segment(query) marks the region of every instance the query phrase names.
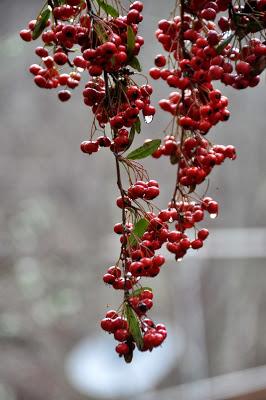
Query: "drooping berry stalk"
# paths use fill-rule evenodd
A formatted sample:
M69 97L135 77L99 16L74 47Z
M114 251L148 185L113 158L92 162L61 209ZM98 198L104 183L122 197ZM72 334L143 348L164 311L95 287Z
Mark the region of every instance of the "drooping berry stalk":
M30 67L30 71L34 76L35 83L41 88L48 89L63 87L58 94L60 101L68 101L72 95L69 89L73 89L79 84L81 72L89 75L83 94L84 102L91 109L94 116L88 140L81 143L81 150L87 154L97 153L102 146L108 148L113 152L119 195L117 205L121 210L121 223L117 224L113 230L120 235L121 249L119 258L115 265L109 268L104 277L104 282L123 292L123 298L119 311L108 311L101 323L103 329L114 334L115 339L121 343L116 346L117 353L125 358L127 362L131 361L135 345L142 351L149 350L161 344L167 335L164 325L156 325L146 316L147 312L152 306L152 290L142 287L139 281L141 276L156 276L165 259L154 251L161 246L155 241L155 245L144 238L153 229L154 219L152 200L159 195L158 183L149 179L142 165L135 161L152 154L160 144L160 140L148 141L125 157L124 153L131 147L136 133L140 133L141 127L140 112L146 118L152 119L156 109L149 103L153 88L146 83L141 85L137 83L141 76L136 71L140 72L141 68L137 56L144 41L138 33L138 25L142 20L143 3L136 1L132 3L127 11L119 2L119 11L106 1L82 1L68 0L46 2L37 20L29 22L29 29L21 31L21 37L27 41L41 37L44 45L36 48L36 53L41 59L41 65L35 64ZM128 191L123 187L121 168L123 167L129 180ZM125 10L127 15L121 16ZM109 124L110 130L105 129Z
M149 101L153 90L146 80L143 85L140 62L137 57L145 41L138 33L138 26L142 19L143 3L135 0L127 9L119 1L93 0L47 0L41 10L37 19L29 22L28 27L20 32L21 38L27 42L41 37L42 45L36 48L36 54L40 59L40 63L29 66L36 85L43 89L59 89L58 98L63 102L70 100L72 91L80 84L82 72L88 79L83 92L83 102L91 111L93 116L87 139L80 144L82 152L90 155L104 148L110 149L114 157L113 169L116 174L119 196L115 202L121 211L121 221L114 226L114 232L120 237L121 249L117 262L107 270L103 277L104 282L123 294L119 310L109 310L101 323L102 329L113 334L118 343L115 351L129 363L132 359L135 346L141 351L149 351L162 344L167 335L165 325L155 323L146 315L153 305L153 289L141 285L141 277L153 278L158 275L166 260L158 251L164 246L180 261L191 248L198 251L209 234L208 230L199 226L208 212L213 219L218 213L218 203L206 195L206 190L199 185L207 183L213 168L228 158L234 161L236 154L234 146L215 145L205 137L216 125L229 119L228 100L214 85L215 80L238 89L256 86L260 80L259 76L266 66L266 0L243 1L221 0L181 0L176 3L170 19L159 21L156 37L168 55L158 54L155 59L156 68L151 68L150 74L153 79L163 79L172 90L168 99L161 99L159 103L160 108L171 115L171 121L165 131L164 139L146 140L142 146L128 153L136 134L141 132L141 115L147 123L152 120L155 110ZM158 209L153 201L160 193L158 182L151 180L139 160L151 155L158 159L164 154L177 169L173 192L169 197L169 204L162 210Z
M256 14L256 10L251 7L250 17L245 21L246 26L239 27L242 20L236 26L235 15L238 14L243 20L245 5L237 4L233 5L231 1L204 1L196 2L183 0L176 4L175 9L179 6L180 11L178 16L173 15L172 19L159 21L156 37L168 54L167 58L161 54L157 55L155 59L155 68L150 69L150 75L155 79L163 79L170 87L174 88L167 99L163 99L158 103L162 109L172 115L173 120L168 129L162 145L154 152L153 156L158 159L161 155L170 156L171 164L177 164L177 176L173 195L163 215L166 222L175 221L175 230L170 233L172 240L168 239L167 248L179 261L183 258L189 249L199 249L203 244L209 233L205 228L198 228L198 223L202 222L207 211L213 219L218 213L218 203L211 198L199 194L204 190L198 187L207 180L214 166L222 164L225 158L236 159L235 147L229 146L215 145L205 137L216 124L228 120L230 115L227 108L228 100L220 91L214 88L213 82L219 80L238 89L249 86L254 87L259 81L258 70L251 65L256 59L248 56L256 43L258 53L263 54L265 45L257 39L250 38L250 23ZM224 16L219 19L218 14L228 10L228 19ZM236 62L234 75L232 62ZM264 35L262 25L259 34ZM243 40L249 45L243 46ZM238 48L234 47L238 42Z

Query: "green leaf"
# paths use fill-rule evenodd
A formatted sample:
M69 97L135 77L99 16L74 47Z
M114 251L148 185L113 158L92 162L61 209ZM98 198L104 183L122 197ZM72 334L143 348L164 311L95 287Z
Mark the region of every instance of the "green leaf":
M138 57L133 56L128 63L129 67L130 65L131 67L139 72L143 71L142 70L138 59L136 58Z
M135 34L131 26L129 25L128 24L127 31L127 47L128 55L131 56L133 51L135 47Z
M119 16L119 12L114 7L102 0L96 0L101 9L102 8L106 14L111 16L115 18Z
M49 19L51 13L51 9L49 6L48 8L41 12L42 13L38 16L36 24L34 29L32 35L33 40L36 40L42 33L46 27L47 22Z
M254 76L259 75L265 70L266 66L266 56L260 56L255 63L255 64L252 65L251 76Z
M131 247L136 245L138 241L138 238L141 238L145 232L149 224L149 221L144 218L143 218L136 222L130 235L129 238L128 242Z
M153 152L157 150L161 143L161 140L159 139L154 139L156 140L151 140L145 143L140 147L134 150L131 153L127 154L129 155L125 158L133 160L142 159L147 157L151 155Z
M129 136L128 140L129 138L128 144L125 148L124 151L127 151L131 146L134 140L135 136L135 132L136 132L134 124L133 124L130 130Z
M131 146L133 142L135 137L135 133L137 132L139 134L141 130L141 123L139 118L137 118L137 120L132 126L130 130L129 139L129 143L125 149L125 151L129 149Z
M131 362L133 358L133 350L131 349L129 353L125 354L124 353L124 358L126 363L131 363Z
M216 52L219 54L221 54L226 47L231 41L234 36L234 33L231 34L225 39L220 42L216 47Z
M98 38L99 39L101 43L106 43L104 42L108 41L108 36L102 25L97 23L93 23L95 24L93 26Z
M131 296L133 297L138 296L145 290L148 290L152 292L152 289L149 287L142 287L138 289L136 289L136 290L132 292Z
M189 186L189 190L188 194L193 193L195 190L197 185L195 184L193 184Z
M129 145L130 147L132 143L133 143L135 135L136 129L135 130L135 126L134 123L130 130L129 139Z
M143 339L141 331L140 324L139 320L135 312L127 302L126 307L126 317L128 322L129 330L129 331L133 338L139 350L143 349Z
M136 122L135 121L134 126L135 128L137 133L139 134L141 131L141 122L139 118L138 118Z
M54 0L53 2L55 7L57 7L63 4L65 4L65 0Z

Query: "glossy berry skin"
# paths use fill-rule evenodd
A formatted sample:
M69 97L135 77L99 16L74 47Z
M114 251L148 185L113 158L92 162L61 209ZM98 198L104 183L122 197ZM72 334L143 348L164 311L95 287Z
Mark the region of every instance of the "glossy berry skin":
M63 102L64 102L68 101L71 97L71 93L67 90L63 90L59 92L58 95L59 99Z
M99 145L97 141L84 141L83 143L82 141L80 148L81 148L82 152L86 153L91 154L98 151L99 147Z
M32 35L31 30L27 29L24 29L20 31L20 36L24 41L29 42L32 40Z
M116 346L116 351L119 355L123 355L128 354L130 350L128 344L124 343L122 343Z
M212 170L223 163L226 159L235 160L236 152L234 146L214 145L209 134L217 124L223 123L230 118L228 100L216 86L217 81L238 90L256 86L259 82L266 55L266 45L258 37L257 32L248 31L250 24L249 14L254 11L242 12L240 35L237 24L231 15L241 13L243 8L231 4L229 0L194 0L183 2L183 12L168 19L160 20L155 35L162 48L162 53L157 54L149 74L152 79L162 79L170 93L159 101L159 107L172 118L159 147L151 155L156 159L163 158L176 168L174 174L174 189L171 193L170 201L160 211L155 200L160 195L160 189L157 181L148 177L140 161L126 159L135 134L139 132L143 118L148 123L155 113L155 107L151 103L152 85L145 83L141 85L135 77L139 52L144 43L143 37L139 35L138 25L143 19L143 2L134 0L120 16L105 15L104 10L90 9L90 1L80 0L65 0L53 5L50 18L40 35L41 45L36 48L37 64L32 64L29 69L37 86L43 89L58 89L58 97L61 102L69 101L73 91L82 82L81 75L88 77L82 91L84 105L92 112L93 123L89 139L82 142L80 146L82 152L86 154L96 153L100 149L115 158L119 193L116 202L121 219L113 228L121 247L120 254L114 265L108 266L103 276L107 289L111 288L122 294L122 302L117 310L108 310L101 322L102 329L110 334L119 342L116 347L116 353L130 363L135 347L142 351L150 351L162 345L167 335L164 324L155 324L148 316L156 298L151 289L142 286L142 278L154 278L161 273L167 273L164 256L160 254L162 249L169 251L175 260L180 261L188 254L202 247L209 234L208 230L203 227L206 217L216 218L220 207L214 199L199 195L204 192L198 186L207 183ZM266 5L264 0L259 0L251 3L261 24L265 24ZM24 42L33 40L37 19L29 22L28 27L19 33ZM124 179L119 168L123 165L127 169L129 184L124 187ZM243 46L230 39L231 32L240 41L243 32L245 42ZM132 330L132 317L138 327L138 340ZM135 39L130 41L130 33ZM231 6L231 13L226 13Z
M61 66L67 63L68 59L68 57L65 53L61 52L57 52L59 53L55 53L54 58L53 56L54 61L57 65L61 65Z

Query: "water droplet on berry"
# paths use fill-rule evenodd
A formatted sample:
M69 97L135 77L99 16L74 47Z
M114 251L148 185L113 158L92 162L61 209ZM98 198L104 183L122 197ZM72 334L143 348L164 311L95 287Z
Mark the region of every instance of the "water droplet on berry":
M181 257L176 260L179 262L181 262L183 259L183 257Z
M210 214L210 218L213 219L215 219L217 217L217 213L212 213L214 214Z
M169 219L169 223L172 223L173 222L173 218L171 216Z
M148 116L144 116L144 121L148 124L150 124L151 123L153 119L153 115L146 115Z

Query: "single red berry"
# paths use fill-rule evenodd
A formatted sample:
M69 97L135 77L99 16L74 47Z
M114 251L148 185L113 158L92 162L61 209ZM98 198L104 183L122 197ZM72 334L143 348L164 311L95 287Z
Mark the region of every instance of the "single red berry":
M130 351L130 349L127 343L121 343L116 346L116 352L121 355L125 355L129 353Z
M140 1L135 1L130 5L130 9L135 9L140 12L143 10L143 3Z
M99 145L97 141L83 141L80 146L81 150L85 153L91 154L98 151L99 149Z
M251 65L248 63L244 61L239 61L236 65L236 70L238 74L249 75L249 74L251 71Z
M100 136L100 138L99 136L97 140L98 142L100 147L110 147L111 145L111 140L106 136Z
M210 232L206 229L201 229L198 233L198 235L197 233L198 239L199 239L203 241L208 237L209 233Z
M165 66L166 64L166 59L164 55L157 55L155 59L155 65L160 68L161 67Z
M48 51L44 48L40 46L36 48L35 51L36 55L37 55L42 58L45 57L47 57L49 55Z
M56 54L55 52L53 59L54 57L54 62L58 65L62 65L66 64L66 63L68 60L68 55L63 52L57 52Z
M47 84L47 81L44 77L40 75L36 75L34 79L35 84L41 88L45 88Z
M114 332L114 338L119 341L122 342L126 341L128 339L129 335L128 331L125 329L119 329Z
M61 90L63 91L58 92L58 97L60 100L60 101L64 102L69 100L71 98L71 94L70 91L66 90Z
M103 279L104 283L111 284L113 284L115 280L116 279L114 275L107 273L108 274L104 274Z
M193 240L191 243L191 247L194 249L198 249L202 247L203 245L203 241L199 239L195 239L197 240Z
M151 68L149 71L150 76L154 79L156 80L160 78L161 74L161 72L159 68Z
M22 39L23 40L27 42L30 42L32 39L32 33L30 29L24 29L20 31L20 36Z

